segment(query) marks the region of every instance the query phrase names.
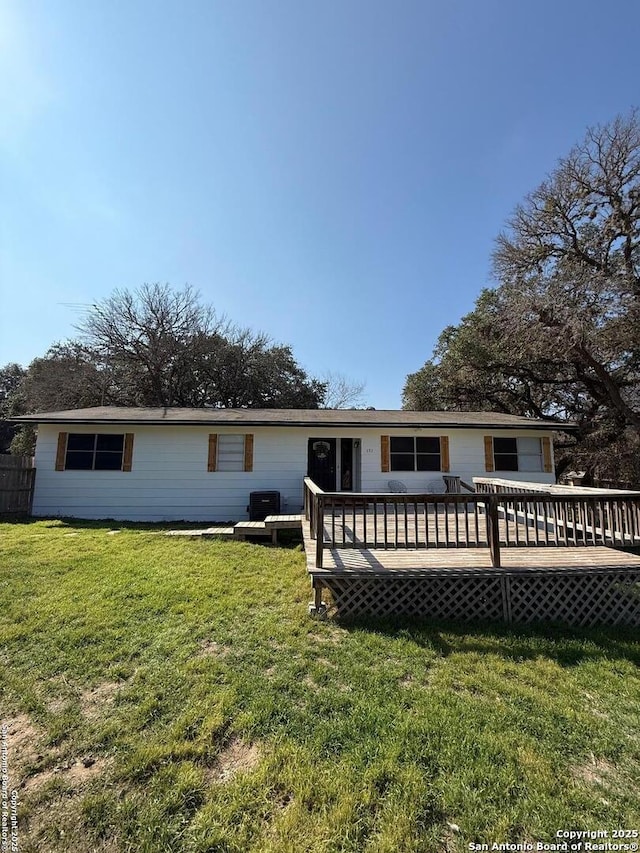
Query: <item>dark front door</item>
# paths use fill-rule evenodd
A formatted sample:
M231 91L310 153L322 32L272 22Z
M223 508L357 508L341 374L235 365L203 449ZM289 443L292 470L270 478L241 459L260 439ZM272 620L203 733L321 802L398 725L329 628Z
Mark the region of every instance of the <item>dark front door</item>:
M308 443L308 475L323 491L336 491L336 438L311 438Z

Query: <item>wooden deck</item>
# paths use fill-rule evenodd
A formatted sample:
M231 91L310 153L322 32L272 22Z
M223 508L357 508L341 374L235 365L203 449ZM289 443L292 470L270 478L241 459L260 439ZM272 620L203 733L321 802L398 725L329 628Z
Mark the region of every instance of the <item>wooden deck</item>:
M500 567L493 566L489 547L406 547L368 548L353 546L324 548L322 569L316 566L317 544L311 537L309 522L303 522L303 535L308 569L315 595L308 612L316 615L329 614L341 619L369 617L409 616L427 619L473 621L500 621L508 623L556 622L574 626L623 625L640 626L640 556L605 546L579 547L507 547L502 549Z
M589 571L629 568L640 571L640 556L608 547L573 548L517 547L503 549L501 568L493 568L488 547L384 548L325 548L322 568L316 567L316 541L311 539L309 523L303 522L303 535L308 571L311 576L320 578L330 574L370 576L374 575L387 576L395 574L419 576L436 573L453 574L501 574L505 572L568 571L572 570Z

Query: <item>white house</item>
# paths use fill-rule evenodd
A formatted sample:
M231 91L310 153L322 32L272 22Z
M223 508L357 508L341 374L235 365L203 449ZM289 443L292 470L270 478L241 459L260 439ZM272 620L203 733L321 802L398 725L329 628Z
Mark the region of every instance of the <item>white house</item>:
M356 410L278 410L97 407L24 416L15 420L37 425L36 474L33 514L37 516L68 516L93 519L227 521L246 519L250 493L258 491L279 491L281 498L281 512L296 513L302 508L302 480L307 474L325 491L389 492L389 480L401 480L410 492L425 492L440 483L444 492L443 475L456 475L469 484L474 476L488 475L553 484L552 422L493 413Z

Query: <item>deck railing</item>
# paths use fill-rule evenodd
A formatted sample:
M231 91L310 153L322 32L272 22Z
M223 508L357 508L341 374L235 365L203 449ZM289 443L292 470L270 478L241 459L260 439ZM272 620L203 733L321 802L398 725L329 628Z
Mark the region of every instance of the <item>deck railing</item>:
M539 484L526 481L519 481L496 478L488 478L474 477L473 481L476 493L481 494L541 493L550 494L550 484Z
M592 495L606 496L611 495L635 496L640 497L640 491L598 487L575 486L564 484L537 483L529 481L519 481L494 477L473 477L474 491L478 493L502 494L509 493L537 493L579 496Z
M304 480L305 517L309 520L311 537L316 540L316 566L321 569L324 548L400 549L489 547L493 566L500 567L500 547L640 546L640 493L599 493L592 489L577 494L567 487L559 494L551 494L547 485L527 484L529 490L506 491L513 486L506 480L505 491L484 491L473 494L405 494L324 492L309 477Z

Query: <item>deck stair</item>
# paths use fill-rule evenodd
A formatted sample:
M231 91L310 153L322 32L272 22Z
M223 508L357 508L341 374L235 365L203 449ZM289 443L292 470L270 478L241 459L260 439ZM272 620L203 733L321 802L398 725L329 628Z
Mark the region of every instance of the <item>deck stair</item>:
M266 529L265 521L243 521L235 523L233 530L233 536L237 539L245 539L246 535L260 537L268 537L272 535L270 531Z
M286 529L302 529L302 522L303 516L299 514L284 514L280 515L268 515L264 521L242 521L228 525L214 525L206 528L192 529L180 529L167 531L166 535L208 538L234 538L242 541L248 537L261 537L266 538L270 537L273 543L277 544L278 531Z
M234 538L241 539L245 539L247 535L254 536L271 537L273 543L277 544L277 535L279 530L288 529L302 529L302 514L292 514L286 515L282 515L269 515L262 521L242 521L234 525Z

